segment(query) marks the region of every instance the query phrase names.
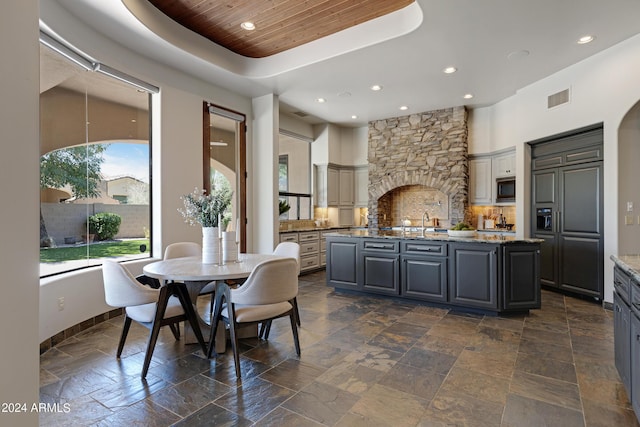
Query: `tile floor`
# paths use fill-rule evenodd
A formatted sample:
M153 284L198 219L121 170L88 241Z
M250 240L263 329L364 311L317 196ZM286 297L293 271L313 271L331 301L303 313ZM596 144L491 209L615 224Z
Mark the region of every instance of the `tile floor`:
M44 426L346 426L565 426L639 426L613 364L613 315L595 303L543 290L543 308L525 315L498 317L463 314L427 306L338 293L326 287L324 271L300 277L301 336L302 357L296 358L287 318L275 321L269 341L246 339L241 343L243 380L236 382L231 352L208 361L197 347L175 340L168 329L161 334L146 381L139 378L148 331L138 325L132 329L121 360L116 360L115 352L121 328L121 317L105 322L65 341L41 356L41 402L68 403L69 412L42 414L40 424Z

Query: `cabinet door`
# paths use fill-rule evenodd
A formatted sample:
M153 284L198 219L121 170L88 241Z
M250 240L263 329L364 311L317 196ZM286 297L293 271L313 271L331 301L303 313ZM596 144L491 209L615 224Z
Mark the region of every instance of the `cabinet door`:
M421 257L407 256L403 255L401 258L402 263L401 268L401 295L408 297L427 301L446 302L448 298L447 291L447 259L442 257Z
M630 343L631 351L630 360L631 378L630 385L631 391L627 390L628 393L631 397L633 408L636 414L640 414L640 319L634 314L630 314Z
M532 195L533 199L532 201L534 205L554 205L557 201L557 170L546 170L544 171L537 171L533 173L532 182Z
M315 201L315 205L321 207L328 207L327 194L328 175L327 177L328 170L326 165L314 165L315 175L315 192L314 197Z
M469 173L470 177L469 184L470 191L469 196L471 204L491 204L492 202L493 178L492 180L491 162L491 158L478 158L469 161Z
M338 206L339 202L340 179L339 170L335 168L329 167L327 170L327 206Z
M492 162L494 173L494 178L511 177L516 175L515 160L515 152L511 152L503 154L497 155L493 157Z
M347 227L352 226L354 221L354 217L353 208L348 208L340 207L342 208L338 208L338 216L339 226L345 226Z
M467 245L461 244L450 244L450 250L449 299L449 303L481 308L494 311L498 309L498 256L499 246L471 244Z
M362 277L361 289L373 293L392 295L399 295L400 291L399 280L399 255L386 255L375 253L369 253L363 252Z
M536 233L533 238L542 239L540 250L541 251L540 258L540 275L541 283L547 286L555 287L555 288L559 287L558 274L558 262L557 239L556 234L550 234Z
M522 310L540 308L541 304L541 294L539 268L540 266L540 251L538 245L524 245L520 246L512 245L506 245L503 250L504 254L503 267L503 309L508 310Z
M354 171L350 169L339 169L339 206L354 206Z
M357 279L358 251L358 239L352 239L328 238L326 247L327 265L326 273L328 285L338 288L351 289L358 289Z
M355 171L354 177L355 181L355 203L354 201L356 207L368 207L368 166L365 167L358 167Z
M628 396L632 396L631 389L631 374L632 346L637 348L639 344L632 333L631 326L631 317L636 318L630 314L630 308L625 304L617 293L614 293L614 354L615 366L626 389ZM636 394L640 394L640 389L636 389ZM635 332L637 334L640 330Z

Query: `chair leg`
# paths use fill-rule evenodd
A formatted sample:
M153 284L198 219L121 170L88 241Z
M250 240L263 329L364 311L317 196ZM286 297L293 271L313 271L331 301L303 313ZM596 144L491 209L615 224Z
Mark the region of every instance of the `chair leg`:
M221 315L223 303L225 297L224 293L220 292L215 292L215 308L213 317L211 319L211 324L209 341L209 345L207 353L207 358L211 358L215 347L215 339L219 323L222 319Z
M272 320L269 320L265 322L266 324L264 336L265 341L266 340L268 340L272 324Z
M132 319L128 317L125 312L125 318L122 332L118 347L116 355L119 359L123 350L124 344L130 328L132 321Z
M168 325L172 332L176 340L180 340L180 330L179 323L173 323Z
M292 304L293 306L296 318L296 322L298 326L301 326L301 323L299 311L297 301L297 297L294 297Z
M161 287L157 305L156 312L149 338L142 371L141 378L146 378L150 363L157 340L166 309L168 300L171 295L167 286Z
M295 347L297 355L300 356L301 353L300 348L299 340L295 315L295 311L292 310L291 314L289 315L293 334L294 342Z
M229 326L231 338L232 348L234 358L236 377L241 379L241 373L238 346L239 348L238 341L236 331L235 315L232 314L233 308L229 307L230 303L227 308L228 313L229 317Z

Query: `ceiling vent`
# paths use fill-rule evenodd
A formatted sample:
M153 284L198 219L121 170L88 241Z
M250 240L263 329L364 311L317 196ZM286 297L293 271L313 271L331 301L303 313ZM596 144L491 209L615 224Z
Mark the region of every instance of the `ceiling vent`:
M570 100L570 92L569 88L564 90L548 96L548 109L556 107L569 102Z
M308 116L308 114L304 112L300 111L296 111L294 112L293 113L293 114L299 117L303 118Z

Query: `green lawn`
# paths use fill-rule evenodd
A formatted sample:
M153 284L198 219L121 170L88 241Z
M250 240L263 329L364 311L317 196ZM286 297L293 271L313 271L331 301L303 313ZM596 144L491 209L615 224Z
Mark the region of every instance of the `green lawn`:
M150 249L148 239L142 239L138 240L115 241L103 242L98 242L87 245L40 249L40 263L49 263L83 259L87 259L87 249L89 252L88 258L118 257L119 256L141 254L140 249L140 245L144 243L147 247L144 253L148 254Z

